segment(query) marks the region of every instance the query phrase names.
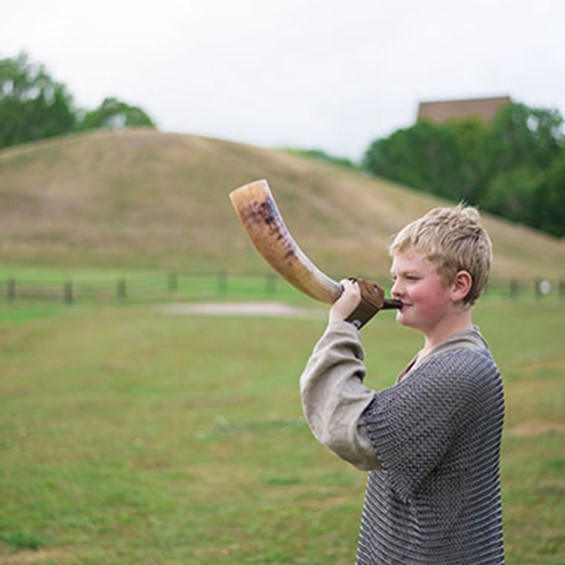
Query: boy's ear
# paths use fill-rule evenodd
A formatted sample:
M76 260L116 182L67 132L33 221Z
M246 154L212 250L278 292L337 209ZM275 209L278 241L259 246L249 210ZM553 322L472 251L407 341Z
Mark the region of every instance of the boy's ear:
M468 271L464 270L461 270L456 273L451 287L453 300L456 302L462 301L467 295L470 291L472 286L473 281L472 277Z

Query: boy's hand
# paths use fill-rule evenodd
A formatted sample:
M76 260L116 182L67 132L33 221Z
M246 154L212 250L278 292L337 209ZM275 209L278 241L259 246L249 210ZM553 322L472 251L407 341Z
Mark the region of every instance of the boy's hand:
M340 282L344 290L342 294L332 306L329 312L329 322L346 320L350 315L359 305L361 301L361 293L357 283L349 279L343 279Z

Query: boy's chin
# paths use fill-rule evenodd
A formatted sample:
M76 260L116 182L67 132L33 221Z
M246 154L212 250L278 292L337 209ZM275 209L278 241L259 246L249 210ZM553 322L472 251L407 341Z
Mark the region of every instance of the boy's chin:
M401 325L407 325L407 322L405 314L400 310L398 310L396 314L396 322Z
M396 322L400 325L402 325L408 327L415 327L414 323L413 322L410 318L411 317L401 310L398 310L396 314Z

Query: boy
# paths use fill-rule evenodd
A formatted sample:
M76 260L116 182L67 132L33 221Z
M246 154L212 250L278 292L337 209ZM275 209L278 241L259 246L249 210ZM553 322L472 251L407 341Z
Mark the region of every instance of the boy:
M330 308L328 325L309 360L300 381L304 414L315 437L337 455L369 473L357 552L357 565L501 565L504 561L499 471L500 446L504 414L503 384L487 345L471 320L471 311L488 278L492 252L489 236L481 225L478 211L462 205L452 208L437 208L405 227L395 238L390 248L393 281L392 296L403 303L397 314L398 323L420 331L424 338L423 348L406 367L393 387L375 392L362 385L365 375L364 354L358 330L346 320L361 300L356 283L344 279L344 293Z

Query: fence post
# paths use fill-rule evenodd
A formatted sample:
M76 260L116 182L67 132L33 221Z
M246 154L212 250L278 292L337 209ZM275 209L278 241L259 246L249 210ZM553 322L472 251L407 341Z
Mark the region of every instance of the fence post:
M116 289L117 295L117 300L122 301L126 300L127 296L127 287L126 280L127 279L123 278L118 280Z
M63 294L64 302L69 305L73 303L74 299L74 290L72 281L67 281L64 283L63 290Z
M515 279L511 279L510 281L510 285L509 290L510 297L515 297L518 293L518 284L516 280Z
M266 278L265 288L267 296L268 295L275 295L276 293L276 286L277 278L275 274L273 273L267 273Z
M228 276L227 272L223 271L219 271L218 274L218 290L220 294L226 294L228 290Z
M178 276L176 271L170 271L168 275L168 288L169 292L177 292L178 288Z
M15 301L17 293L16 283L16 279L15 278L11 278L7 280L7 284L6 297L9 302L12 303Z

